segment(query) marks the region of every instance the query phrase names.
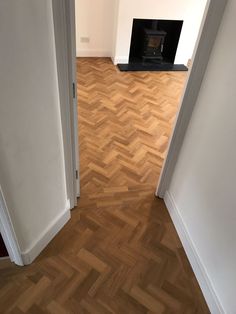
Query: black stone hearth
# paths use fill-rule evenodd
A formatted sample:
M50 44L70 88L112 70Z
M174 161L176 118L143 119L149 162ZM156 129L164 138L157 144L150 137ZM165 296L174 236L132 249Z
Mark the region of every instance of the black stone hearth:
M129 64L118 64L119 71L187 71L188 69L184 64L174 64L175 57L183 24L183 21L171 20L161 20L133 19L133 25L131 43L130 47Z
M163 64L141 63L130 63L128 64L119 64L117 65L120 71L124 72L135 71L167 71L165 72L172 71L188 71L188 69L185 65L179 64Z

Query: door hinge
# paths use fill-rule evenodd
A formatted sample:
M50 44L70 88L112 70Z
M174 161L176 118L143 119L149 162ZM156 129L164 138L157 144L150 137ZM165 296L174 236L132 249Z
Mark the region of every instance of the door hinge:
M72 89L73 87L73 97L75 100L76 96L75 83L71 84L73 85Z
M79 174L77 169L76 172L76 180L78 180Z

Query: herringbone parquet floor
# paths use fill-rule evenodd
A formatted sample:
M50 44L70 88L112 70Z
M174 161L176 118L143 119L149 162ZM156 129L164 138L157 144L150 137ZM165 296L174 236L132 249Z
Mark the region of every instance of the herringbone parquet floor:
M111 313L130 314L149 313L168 314L173 313L200 314L209 313L203 297L171 220L162 201L154 197L155 188L165 154L168 140L186 75L185 73L121 73L112 64L110 59L78 59L78 80L81 168L81 197L78 208L73 211L71 220L31 266L23 268L11 266L0 269L0 313L87 313Z

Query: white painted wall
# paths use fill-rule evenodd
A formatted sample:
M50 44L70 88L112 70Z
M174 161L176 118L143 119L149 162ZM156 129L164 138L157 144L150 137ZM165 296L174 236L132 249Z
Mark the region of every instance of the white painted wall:
M168 0L119 0L119 7L117 31L117 37L115 47L115 54L112 56L115 63L128 63L130 44L132 32L133 18L156 19L163 19L184 20L181 36L176 56L175 63L183 64L187 64L188 60L192 57L192 55L200 26L206 4L206 0L180 0L176 1Z
M77 57L110 57L112 53L113 45L114 23L117 0L75 0L76 8L76 43ZM81 42L81 37L88 37L90 41L86 43Z
M236 108L235 104L236 94L235 84L236 80L236 43L234 34L236 27L235 13L236 9L236 1L229 0L226 9L200 92L199 96L183 145L168 192L174 202L176 211L186 229L201 264L208 277L209 281L217 296L225 313L231 314L236 313L236 300L235 296L236 286L236 205L235 188L236 168L235 164L236 158L236 149L235 145L236 133ZM215 314L219 312L211 311Z
M0 57L0 182L8 207L20 248L22 253L30 253L40 242L41 248L47 243L41 241L50 228L65 214L67 205L67 196L65 182L65 170L63 152L62 133L57 76L54 37L51 0L5 0L0 2L0 40L1 44Z

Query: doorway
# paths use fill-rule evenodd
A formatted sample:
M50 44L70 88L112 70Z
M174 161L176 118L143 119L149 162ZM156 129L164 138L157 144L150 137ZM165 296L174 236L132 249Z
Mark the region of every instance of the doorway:
M103 0L103 6L96 7L96 2L92 7L90 2L76 1L77 47L77 69L80 130L81 154L81 189L87 196L113 187L114 191L122 186L128 191L138 187L142 190L147 184L153 193L156 187L156 181L160 174L168 149L168 145L179 108L180 101L189 73L177 72L133 72L121 73L113 63L121 62L121 56L117 57L111 47L119 46L119 40L123 41L123 46L132 46L132 27L134 21L145 22L145 27L150 29L154 21L149 8L146 13L140 12L138 17L135 7L127 8L122 25L130 34L130 38L124 34L120 36L121 29L118 11L120 7L113 2ZM186 35L186 30L182 25L188 23L187 17L183 19L163 19L164 16L157 16L155 22L161 30L164 29L166 46L163 56L164 61L171 60L171 64L182 57L181 47L183 39L180 34ZM111 32L109 13L114 19L116 26ZM199 28L204 12L205 0L199 19ZM178 26L177 34L172 30ZM172 38L174 42L174 50L171 43ZM143 19L145 13L149 19ZM89 23L94 20L93 26ZM96 12L96 18L92 19ZM109 47L109 41L113 44ZM169 49L173 52L169 55ZM119 2L122 8L122 1ZM128 20L126 15L130 15ZM171 20L171 25L167 24Z

